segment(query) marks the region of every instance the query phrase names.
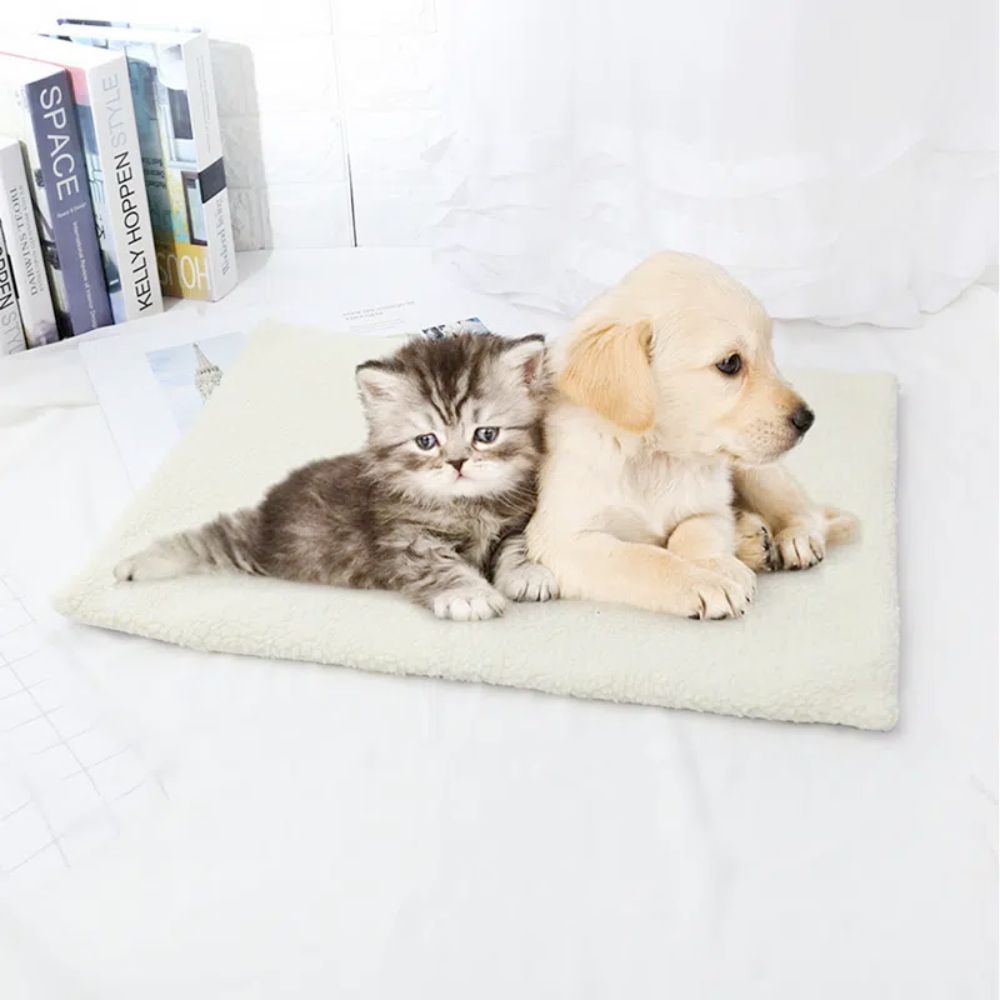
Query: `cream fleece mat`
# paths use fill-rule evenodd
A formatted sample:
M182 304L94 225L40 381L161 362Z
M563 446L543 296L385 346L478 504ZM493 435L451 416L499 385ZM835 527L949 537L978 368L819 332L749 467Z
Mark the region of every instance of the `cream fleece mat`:
M895 566L895 382L888 375L793 374L792 380L818 414L816 426L787 460L815 498L857 513L862 521L862 542L832 550L821 567L804 572L764 575L751 613L741 620L710 622L681 620L622 607L569 601L511 606L503 618L479 623L445 622L389 593L362 592L237 576L205 576L136 584L116 584L111 569L119 559L161 535L199 524L222 511L256 503L268 486L307 461L358 448L365 432L352 374L356 363L391 351L400 341L342 336L271 325L257 334L211 398L196 424L133 503L89 564L56 603L61 611L77 621L205 650L321 662L387 673L423 675L512 686L565 695L791 721L838 723L869 729L889 729L897 720L897 608Z

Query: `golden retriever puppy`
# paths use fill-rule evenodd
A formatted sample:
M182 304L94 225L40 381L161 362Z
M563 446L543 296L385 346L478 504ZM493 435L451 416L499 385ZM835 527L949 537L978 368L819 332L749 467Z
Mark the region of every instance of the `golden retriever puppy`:
M530 555L555 573L562 596L621 603L694 618L722 619L745 614L755 593L755 569L805 569L823 559L827 543L850 535L854 518L816 506L776 460L802 438L815 418L805 402L779 375L772 354L770 318L756 297L719 267L693 255L664 252L643 262L617 285L588 305L551 352L556 392L546 424L548 452L540 473L538 507L526 531Z

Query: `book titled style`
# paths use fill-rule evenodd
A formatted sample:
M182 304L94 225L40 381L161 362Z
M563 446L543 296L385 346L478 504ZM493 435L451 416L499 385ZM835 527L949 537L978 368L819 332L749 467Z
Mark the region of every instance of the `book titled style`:
M215 99L208 37L204 33L141 28L133 25L64 20L55 30L62 39L124 52L127 58L163 294L188 298L218 300L236 285L237 275L230 210L222 152L221 133Z

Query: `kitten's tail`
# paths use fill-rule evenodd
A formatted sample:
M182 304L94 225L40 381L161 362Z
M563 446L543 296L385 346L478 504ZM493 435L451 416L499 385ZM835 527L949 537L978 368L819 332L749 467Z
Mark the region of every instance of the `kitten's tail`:
M259 509L243 509L231 514L223 514L199 528L159 539L147 548L119 562L114 569L114 577L120 581L160 580L191 574L218 571L233 571L261 575L264 571L254 556L260 519Z

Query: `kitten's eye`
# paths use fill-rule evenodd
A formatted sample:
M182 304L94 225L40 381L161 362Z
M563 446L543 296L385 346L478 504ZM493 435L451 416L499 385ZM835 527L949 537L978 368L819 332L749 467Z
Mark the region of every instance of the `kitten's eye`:
M438 438L433 434L423 434L418 436L414 439L418 448L425 451L429 451L438 445Z
M733 376L739 373L742 367L742 360L740 354L733 354L717 363L716 367L719 371L728 376Z
M493 443L499 437L499 428L494 426L488 427L480 427L475 430L473 437L475 442L486 444Z

